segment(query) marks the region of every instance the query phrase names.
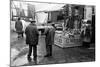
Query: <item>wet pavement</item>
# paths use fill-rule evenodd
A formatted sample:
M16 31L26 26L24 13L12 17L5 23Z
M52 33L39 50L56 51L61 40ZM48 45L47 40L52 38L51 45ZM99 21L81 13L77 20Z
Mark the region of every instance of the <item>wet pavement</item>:
M41 49L43 50L42 51L42 52L46 50L44 49L42 49L44 47L45 46L38 45L38 52L37 50L38 56L37 65L51 64L66 63L73 63L82 62L86 62L95 61L95 49L93 48L89 48L75 47L65 48L61 48L55 45L53 45L53 50L52 55L53 53L52 57L44 57L44 56L46 52L44 52L44 55L39 54L41 53ZM28 49L28 47L25 43L25 38L20 39L19 41L17 38L17 34L13 32L11 32L11 65L12 67L17 66L30 66L35 65L34 62L35 61L33 61L29 63L27 59ZM39 47L43 47L42 48L41 48Z

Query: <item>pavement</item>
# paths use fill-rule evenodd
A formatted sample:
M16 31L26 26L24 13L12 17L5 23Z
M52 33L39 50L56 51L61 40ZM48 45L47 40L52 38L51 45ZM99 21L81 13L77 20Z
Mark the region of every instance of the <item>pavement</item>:
M43 40L40 36L40 42L38 46L37 55L38 53L37 65L53 64L67 63L71 63L84 62L90 62L95 61L95 48L91 47L93 48L86 48L78 47L62 48L55 45L53 45L53 48L52 57L44 57L44 56L46 53L45 49L44 46L45 48L44 42L44 38ZM18 40L17 38L17 34L15 32L11 32L10 40L11 44L10 42L11 48L11 65L12 67L19 66L31 66L35 65L34 62L34 61L30 62L29 63L27 59L28 49L29 49L27 45L25 43L25 35L24 38Z

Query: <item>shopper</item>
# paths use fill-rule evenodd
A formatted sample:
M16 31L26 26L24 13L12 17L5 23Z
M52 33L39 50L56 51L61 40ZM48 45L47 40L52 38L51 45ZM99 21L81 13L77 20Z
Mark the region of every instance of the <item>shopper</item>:
M90 47L91 37L91 23L90 25L91 21L88 20L85 28L84 29L81 34L82 42L82 46L86 48L89 48Z
M37 52L38 38L39 35L37 27L35 23L35 21L31 21L31 23L27 26L25 30L26 38L26 45L27 43L29 47L28 60L30 63L31 61L31 55L33 49L33 54L34 58L33 59L36 65L37 63Z
M51 23L50 25L51 21L48 21L48 28L45 29L45 33L46 37L45 39L46 45L46 50L47 54L44 56L47 57L52 56L52 46L54 43L55 30L53 26L52 25Z
M19 36L23 37L23 25L20 19L19 17L15 24L15 28L17 33L18 33L18 39L21 37Z

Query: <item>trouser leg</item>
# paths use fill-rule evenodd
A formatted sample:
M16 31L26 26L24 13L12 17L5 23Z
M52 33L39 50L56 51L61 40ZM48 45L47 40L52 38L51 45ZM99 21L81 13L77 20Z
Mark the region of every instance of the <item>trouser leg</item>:
M52 56L52 45L49 45L49 55Z
M52 45L48 45L46 46L47 54L47 55L51 56L52 54Z
M20 38L20 33L16 33L18 34L18 38Z
M32 46L29 45L29 49L28 56L27 58L30 63L31 61L31 56L30 58L32 51Z
M37 46L35 46L37 45L33 46L33 53L34 59L32 59L36 62L34 63L37 63Z
M32 52L32 47L33 46L29 45L29 50L28 57L30 57Z
M48 56L49 54L49 47L50 46L46 45L46 50Z

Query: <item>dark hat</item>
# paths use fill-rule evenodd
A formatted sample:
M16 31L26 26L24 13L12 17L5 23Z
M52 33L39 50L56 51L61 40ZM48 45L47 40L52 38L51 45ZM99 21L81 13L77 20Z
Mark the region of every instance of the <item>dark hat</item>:
M31 22L35 22L37 21L31 20Z
M18 21L19 20L22 18L18 17Z
M47 23L51 23L51 21L47 21Z
M31 23L35 23L37 21L33 20L30 20Z

